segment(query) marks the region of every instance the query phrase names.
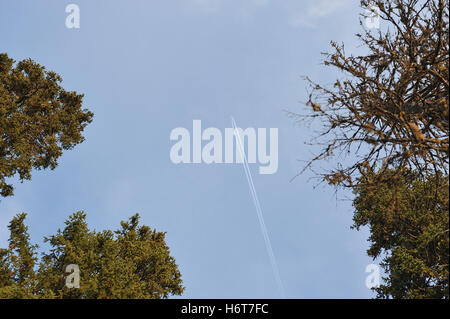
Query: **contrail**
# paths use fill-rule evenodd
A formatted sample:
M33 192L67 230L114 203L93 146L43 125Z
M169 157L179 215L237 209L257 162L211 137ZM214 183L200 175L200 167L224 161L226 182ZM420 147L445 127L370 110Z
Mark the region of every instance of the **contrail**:
M284 290L279 271L273 251L271 243L266 226L264 220L259 200L257 195L248 163L240 136L236 123L233 117L231 117L232 124L236 138L239 148L244 168L249 186L251 194L252 195L258 218L265 243L266 248L271 264L276 283L277 283L279 291L281 298L285 298Z

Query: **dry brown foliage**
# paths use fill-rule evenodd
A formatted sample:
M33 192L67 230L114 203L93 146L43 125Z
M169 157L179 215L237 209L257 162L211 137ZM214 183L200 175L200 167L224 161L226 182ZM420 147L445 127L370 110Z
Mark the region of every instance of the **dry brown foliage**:
M366 29L361 21L363 32L356 35L368 52L363 56L346 55L343 44L331 43L333 49L331 53L325 53L325 65L334 67L343 72L344 78L337 80L332 87L326 87L307 79L311 89L307 105L311 107L307 114L290 114L301 120L319 120L321 128L312 143L321 146L321 150L304 168L311 168L315 162L335 156L347 155L351 162L347 165L339 165L334 169L321 175L326 182L335 185L353 187L357 178L376 171L380 173L385 170L403 168L425 174L448 173L449 135L449 2L442 0L427 1L411 0L387 1L383 0L369 1L365 0L360 2L363 8L374 5L380 8L381 30Z

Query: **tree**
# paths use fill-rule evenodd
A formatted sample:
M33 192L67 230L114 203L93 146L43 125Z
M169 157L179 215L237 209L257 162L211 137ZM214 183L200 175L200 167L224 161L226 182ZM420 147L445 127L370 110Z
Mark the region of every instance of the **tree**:
M337 165L330 169L319 173L321 180L337 187L347 187L355 193L354 205L355 209L354 228L369 226L371 247L367 253L374 258L385 255L382 265L387 273L383 285L377 290L379 298L449 298L448 287L448 260L449 242L448 238L449 132L449 2L442 0L361 0L362 8L378 8L383 30L363 30L357 37L367 52L362 56L346 55L344 44L332 43L332 53L325 53L325 66L334 67L343 74L331 87L319 85L307 78L310 88L307 114L289 114L298 120L314 123L318 121L318 133L311 142L320 149L302 170L313 169L314 164L332 158L338 158Z
M355 213L353 227L359 230L361 226L370 226L370 240L371 244L368 255L374 258L383 257L382 266L388 276L384 279L384 283L379 288L375 288L378 298L449 298L449 179L439 175L424 179L418 174L388 171L385 174L391 177L385 183L375 186L369 181L363 181L354 189L356 197L354 201ZM376 176L367 176L363 179L377 179ZM436 184L438 188L436 197Z
M165 233L157 232L146 226L139 226L139 214L134 215L126 222L121 222L121 228L115 232L108 230L102 232L88 231L85 212L77 212L69 217L63 230L58 230L57 234L44 239L51 247L50 252L44 253L38 267L34 267L36 260L36 246L30 245L27 229L24 225L25 214L17 215L9 224L10 234L10 248L0 250L0 298L76 298L81 299L138 298L153 299L166 298L170 295L181 295L184 290L179 270L165 242ZM65 272L68 265L75 265L79 266L80 288L68 288L65 280L69 274Z
M362 56L346 55L344 45L332 42L333 51L325 54L324 65L335 67L345 76L337 80L332 87L325 87L308 79L311 89L308 104L312 110L306 114L290 114L298 119L319 120L319 134L311 141L322 148L304 168L310 168L315 162L335 156L345 157L348 162L340 158L338 166L320 175L330 184L351 187L359 176L401 167L407 167L424 175L441 171L448 172L449 142L449 2L442 0L394 0L362 0L361 7L377 6L380 12L381 25L388 28L386 32L366 30L356 35L368 52ZM384 174L377 174L380 179Z
M4 197L13 195L13 186L7 183L7 179L17 174L22 181L31 179L31 169L54 169L57 165L58 158L62 155L62 151L70 149L83 141L82 133L86 125L92 121L93 115L90 111L82 108L83 95L64 90L60 85L62 78L57 74L46 69L30 59L21 61L16 64L6 53L0 53L0 195Z
M13 298L29 298L33 296L32 289L34 282L34 268L36 261L36 245L31 245L28 233L28 229L24 224L24 220L27 214L21 213L12 219L8 227L10 232L9 245L9 249L0 249L0 299L3 295L7 295Z

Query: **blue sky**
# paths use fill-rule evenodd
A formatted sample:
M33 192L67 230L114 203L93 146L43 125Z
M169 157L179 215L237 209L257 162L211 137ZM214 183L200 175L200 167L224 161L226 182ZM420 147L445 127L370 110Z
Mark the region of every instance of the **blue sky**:
M200 118L204 127L231 128L230 115L242 128L279 128L279 168L275 175L258 175L258 164L250 166L287 297L292 298L366 298L374 295L365 285L365 267L373 261L366 254L368 232L351 230L352 207L344 192L335 193L329 186L317 186L310 173L291 179L302 167L300 160L309 159L311 149L304 144L311 136L311 128L294 124L282 110L300 111L307 96L302 76L307 75L321 83L331 83L337 74L321 65L321 52L328 50L330 41L345 42L348 54L359 49L353 35L359 31L359 1L353 0L227 0L181 0L165 1L131 0L73 0L81 9L81 29L67 29L65 7L71 2L47 0L0 0L0 50L16 60L30 58L62 75L64 88L85 93L84 105L94 112L95 118L85 131L86 141L61 157L59 166L53 171L35 171L32 180L16 184L15 196L0 201L0 247L7 244L7 223L17 213L27 211L32 240L41 244L43 236L54 234L69 215L79 210L86 210L90 227L98 230L119 228L119 222L137 212L141 213L143 223L167 233L167 241L183 275L187 298L275 298L279 297L242 164L173 164L169 159L171 129L178 127L192 128L192 121Z

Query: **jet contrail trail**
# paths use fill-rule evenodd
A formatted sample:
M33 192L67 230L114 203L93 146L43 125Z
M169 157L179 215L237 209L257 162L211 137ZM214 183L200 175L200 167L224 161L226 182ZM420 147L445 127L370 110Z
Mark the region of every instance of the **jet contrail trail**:
M284 290L279 271L268 233L264 220L262 212L249 167L248 163L240 136L236 123L233 117L231 117L232 124L241 156L248 183L250 188L251 195L252 195L258 218L265 243L266 248L271 264L276 283L277 283L279 291L281 298L285 298Z

